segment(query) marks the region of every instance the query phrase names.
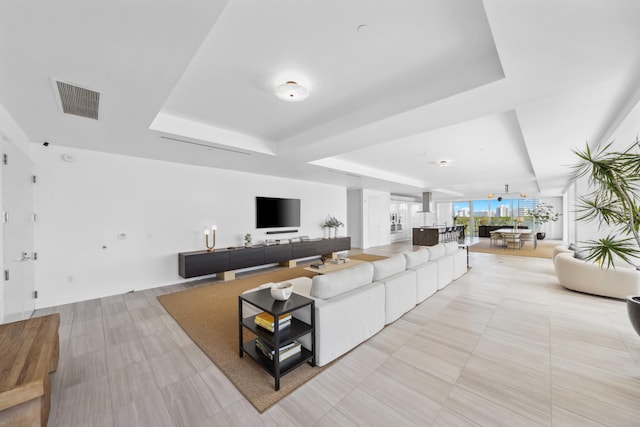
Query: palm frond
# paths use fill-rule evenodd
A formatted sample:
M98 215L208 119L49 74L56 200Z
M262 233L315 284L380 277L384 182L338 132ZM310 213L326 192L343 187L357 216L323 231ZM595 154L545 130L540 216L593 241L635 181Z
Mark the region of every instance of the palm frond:
M621 260L627 263L638 267L638 258L640 258L640 250L633 238L620 238L614 234L607 237L595 240L590 240L584 243L583 247L587 252L586 261L599 262L602 268L615 267L615 260Z

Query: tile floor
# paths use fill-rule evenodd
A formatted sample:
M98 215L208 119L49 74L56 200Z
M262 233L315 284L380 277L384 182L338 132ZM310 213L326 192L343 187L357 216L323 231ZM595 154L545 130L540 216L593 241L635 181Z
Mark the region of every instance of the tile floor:
M294 426L429 426L597 426L640 426L640 341L629 324L624 302L569 292L558 285L550 259L471 253L471 271L423 303L267 411L260 415L196 346L158 303L156 296L199 284L183 284L38 310L35 315L61 313L61 355L58 371L52 376L52 404L49 426ZM366 251L387 255L410 249L410 243L399 243Z

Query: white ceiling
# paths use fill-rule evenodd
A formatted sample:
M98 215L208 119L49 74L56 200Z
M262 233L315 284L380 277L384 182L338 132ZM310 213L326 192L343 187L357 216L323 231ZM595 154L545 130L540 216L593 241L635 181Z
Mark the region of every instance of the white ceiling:
M0 101L32 141L198 165L254 172L354 187L363 187L410 195L434 190L434 200L484 197L509 185L511 190L537 196L560 195L568 183L569 165L574 163L573 148L605 141L640 100L640 2L636 0L410 0L394 1L228 0L152 0L93 2L82 0L0 0ZM99 121L62 114L51 79L61 80L101 92ZM273 87L292 79L310 88L308 100L289 104L274 97ZM437 167L440 160L451 161L449 168Z

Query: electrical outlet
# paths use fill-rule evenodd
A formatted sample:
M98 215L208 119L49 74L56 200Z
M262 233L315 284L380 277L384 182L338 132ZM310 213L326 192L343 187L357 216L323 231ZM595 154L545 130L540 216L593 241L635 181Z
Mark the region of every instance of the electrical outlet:
M126 240L127 238L127 234L125 233L118 233L118 240Z

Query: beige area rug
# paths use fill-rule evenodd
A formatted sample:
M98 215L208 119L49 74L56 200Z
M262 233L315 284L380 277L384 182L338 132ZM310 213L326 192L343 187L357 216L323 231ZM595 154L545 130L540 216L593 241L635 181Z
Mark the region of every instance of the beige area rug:
M525 242L524 246L520 249L514 249L504 248L500 246L490 246L490 238L480 238L480 242L474 245L469 248L469 252L486 253L505 255L546 258L551 259L553 248L564 243L562 241L554 240L539 240L536 249L533 248L533 242Z
M244 291L258 286L263 283L283 281L297 277L312 277L318 273L303 271L304 265L294 268L284 269L226 282L218 282L200 287L157 297L164 307L190 337L229 379L260 413L271 406L322 371L324 367L315 367L305 364L281 377L279 392L274 390L274 378L249 356L239 357L238 296ZM366 261L373 261L386 258L380 255L360 254L349 257ZM252 334L245 330L245 340L253 338Z

